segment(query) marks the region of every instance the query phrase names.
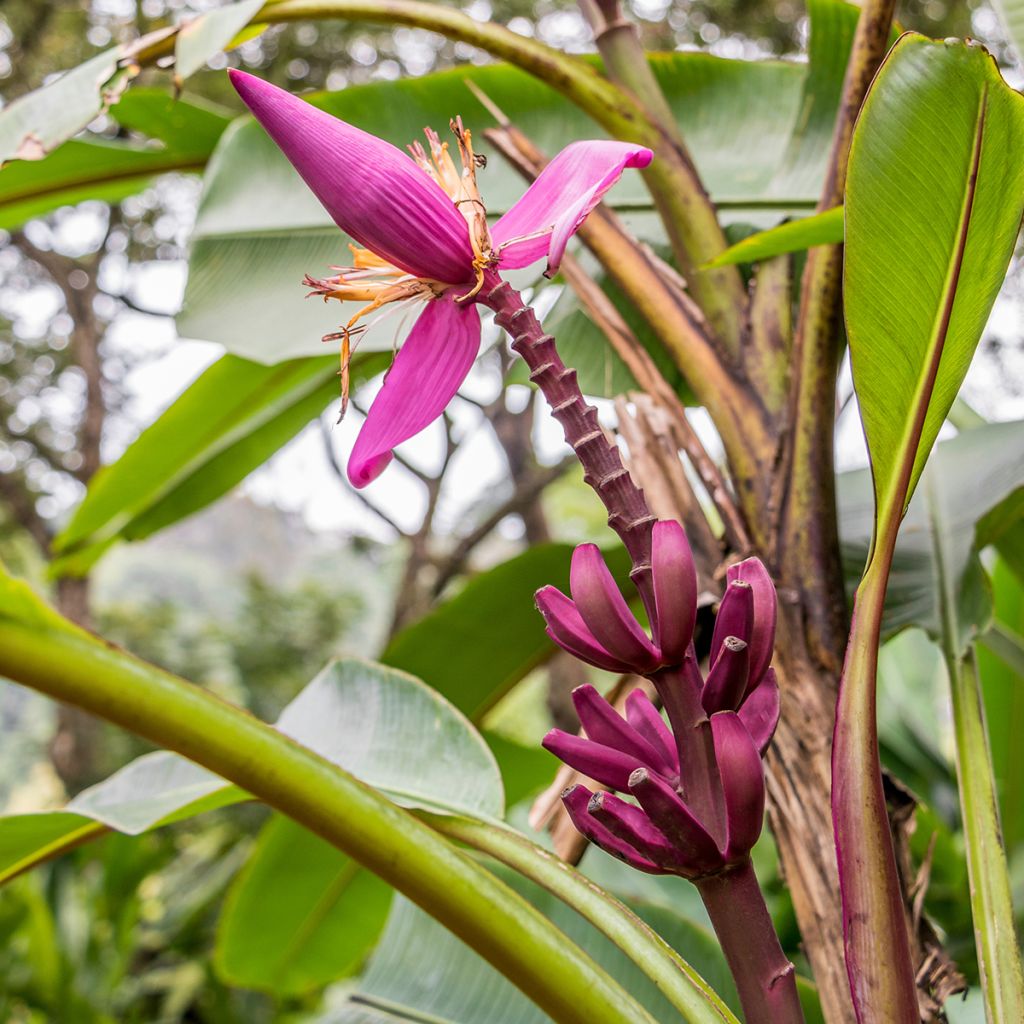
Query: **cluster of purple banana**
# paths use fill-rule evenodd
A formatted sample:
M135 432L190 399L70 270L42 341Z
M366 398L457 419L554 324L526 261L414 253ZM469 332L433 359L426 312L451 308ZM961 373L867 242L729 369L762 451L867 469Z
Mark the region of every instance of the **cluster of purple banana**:
M731 566L713 630L707 675L701 671L693 640L698 606L698 581L690 547L680 524L662 520L653 527L651 567L652 584L646 610L651 627L649 636L631 610L595 544L578 546L572 558L569 598L554 587L542 588L535 596L553 642L584 662L612 672L644 676L652 682L669 723L641 688L626 697L624 718L590 685L579 687L572 696L585 737L555 729L546 736L543 746L584 776L633 800L575 785L562 798L576 828L592 843L640 870L700 879L745 861L763 826L765 789L762 760L779 720L779 691L771 662L776 624L775 588L763 564L754 557Z

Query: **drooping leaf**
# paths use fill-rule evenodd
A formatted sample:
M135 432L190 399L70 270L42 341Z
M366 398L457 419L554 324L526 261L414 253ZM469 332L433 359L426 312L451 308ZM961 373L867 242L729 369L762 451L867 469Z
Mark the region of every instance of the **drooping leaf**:
M759 262L781 254L803 250L820 245L841 243L843 239L843 207L836 208L800 219L788 221L776 227L750 235L730 247L707 265L713 267L734 264Z
M214 963L218 976L228 984L268 992L278 996L300 995L358 971L384 927L392 895L390 887L320 838L285 817L275 816L265 825L250 856L228 891L217 929Z
M486 934L491 937L478 945L488 960L555 1016L576 1015L609 1024L656 1024L638 1002L542 915L474 859L456 850L449 841L339 766L333 766L280 733L181 680L119 652L68 622L61 629L33 630L22 620L9 619L0 607L0 672L57 699L66 699L105 718L195 756L231 776L276 807L280 807L415 900L447 928L471 942Z
M550 583L566 590L572 546L559 544L538 545L470 580L456 596L398 634L380 657L382 661L426 680L475 722L513 685L550 655L554 646L545 634L543 620L534 607L533 596L538 588ZM623 549L616 548L607 554L610 567L619 581L628 579L628 560Z
M0 818L0 884L42 861L85 840L97 838L108 828L133 835L245 799L245 793L206 770L174 754L160 751L139 757L101 783L81 793L61 811L14 815Z
M263 5L263 0L241 0L241 2L228 4L191 19L181 26L175 40L175 79L179 84L206 64L209 59L226 48Z
M84 127L104 109L110 95L108 91L116 75L122 48L118 46L102 52L48 84L16 100L0 111L0 166L11 160L38 160Z
M229 491L320 414L338 394L338 356L292 360L269 368L228 354L204 372L117 460L97 473L84 500L53 545L58 557L52 572L72 575L85 572L115 541L141 539L201 509ZM354 383L378 371L386 362L385 355L356 356L351 366Z
M311 682L283 711L276 724L280 730L384 792L401 805L501 818L505 800L496 763L487 745L465 717L438 692L411 675L358 659L334 662Z
M118 201L143 189L155 175L171 172L197 172L203 169L229 119L209 106L185 99L174 102L168 95L157 89L139 89L128 92L113 110L119 124L160 141L160 145L97 139L69 140L41 160L11 163L0 174L0 229L12 230L34 217L44 216L60 207L89 199Z
M503 814L503 789L493 755L469 723L439 695L408 674L357 659L333 661L285 708L277 724L281 730L405 806L493 817ZM63 811L0 817L0 882L108 828L134 834L247 798L239 789L174 753L158 752L136 760L105 781L83 792ZM11 618L43 631L72 629L22 583L0 575L0 618Z
M429 1021L433 1024L544 1024L551 1019L531 1004L469 948L451 936L404 898L396 897L382 938L354 992L342 1007L324 1013L315 1024L392 1024L399 1021ZM565 905L535 887L510 879L540 910L641 1001L660 1022L680 1018L648 978L602 935ZM715 942L700 926L660 908L650 908L655 928L689 962L717 968L717 977L728 978Z

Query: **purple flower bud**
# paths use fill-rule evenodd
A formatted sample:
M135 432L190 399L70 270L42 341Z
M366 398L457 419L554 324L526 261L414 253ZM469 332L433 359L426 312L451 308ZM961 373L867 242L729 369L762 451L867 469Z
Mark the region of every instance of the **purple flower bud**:
M702 694L702 705L709 715L719 711L736 711L743 699L747 688L749 665L749 648L747 643L734 636L726 636L722 643L720 651L708 675Z
M665 780L641 767L630 776L629 788L649 818L670 842L687 873L693 876L706 874L723 866L723 859L715 841L674 790Z
M749 689L755 687L764 675L771 661L775 637L777 614L777 601L775 587L763 563L759 559L752 557L729 567L727 575L728 582L739 581L748 583L752 587L753 605L753 624L751 634L745 638L750 646L750 666Z
M570 589L574 603L586 626L601 645L616 658L633 666L634 671L643 674L656 668L661 660L660 653L649 639L628 606L595 544L583 544L575 549L571 560Z
M580 721L589 739L597 743L620 750L637 758L641 763L653 765L663 760L656 748L623 719L592 685L586 684L575 689L571 696Z
M573 602L552 585L539 589L535 596L536 604L547 624L547 633L556 644L580 660L597 667L620 674L628 673L632 670L629 664L613 657L595 638L586 625Z
M725 803L727 832L724 853L727 862L734 862L745 856L757 841L763 826L765 795L763 768L759 753L744 725L735 712L720 712L710 718L716 756L721 778Z
M621 791L627 791L629 775L643 764L635 756L617 749L554 728L542 739L542 746L566 764L599 783Z
M625 700L626 718L630 725L655 748L659 756L659 760L651 764L662 769L662 773L670 777L679 775L679 762L674 736L659 712L645 692L639 688L632 691Z
M579 784L565 790L562 795L563 803L576 829L587 839L611 855L637 869L652 874L666 874L670 872L640 854L628 843L617 837L588 813L588 807L593 795L587 788Z
M738 715L747 730L759 753L763 757L775 732L780 716L780 693L774 669L769 667L760 681L748 695L739 710Z
M652 573L655 602L655 639L665 662L671 664L682 662L692 639L697 613L698 581L692 553L682 526L674 520L665 520L654 523L652 538Z
M733 636L749 643L753 624L753 591L751 585L744 580L729 581L719 608L712 636L710 662L713 668L722 651L722 646L726 637Z
M678 851L650 820L640 808L610 793L598 792L591 797L588 806L588 814L615 836L630 845L642 856L665 869L679 874L687 869Z

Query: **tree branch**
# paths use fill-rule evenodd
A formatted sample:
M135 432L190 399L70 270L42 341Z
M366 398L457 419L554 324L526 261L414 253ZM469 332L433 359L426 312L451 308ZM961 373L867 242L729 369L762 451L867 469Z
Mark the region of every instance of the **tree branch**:
M399 536L408 537L407 532L390 516L369 499L365 492L352 486L343 467L340 463L331 441L330 426L326 420L321 418L319 422L321 437L325 454L330 468L351 494L366 508L396 532Z
M544 490L571 469L579 465L575 455L570 455L554 465L537 469L517 487L516 492L494 510L468 534L461 538L451 552L437 563L437 575L432 589L434 598L439 596L450 581L462 571L472 552L505 518L511 515L522 514L538 499Z

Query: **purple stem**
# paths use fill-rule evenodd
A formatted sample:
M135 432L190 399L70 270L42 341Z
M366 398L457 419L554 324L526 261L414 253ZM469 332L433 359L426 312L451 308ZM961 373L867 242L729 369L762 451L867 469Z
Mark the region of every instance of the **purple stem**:
M496 323L512 337L512 349L524 359L530 370L530 379L539 387L583 467L586 481L595 490L608 512L608 524L619 536L634 562L630 576L641 595L649 616L654 621L654 601L651 562L652 531L655 521L642 492L633 482L616 446L608 439L598 421L597 410L586 402L578 385L576 371L566 367L556 351L554 339L543 331L534 312L511 286L493 273L489 273L478 300L495 312Z
M651 677L670 721L678 753L680 768L679 790L688 805L715 838L725 844L725 817L724 800L710 722L701 702L701 686L703 681L696 663L696 656L692 644L681 666L663 669Z
M725 872L697 880L696 884L711 920L736 983L747 1024L803 1024L804 1019L797 991L794 966L786 957L781 948L750 860L746 859Z
M656 621L651 564L652 531L655 522L641 490L633 482L615 445L610 442L599 425L596 408L588 405L579 388L575 371L566 367L556 351L554 339L543 331L535 313L514 289L491 271L477 300L495 312L495 322L512 337L512 348L528 364L531 380L539 387L584 469L585 478L607 508L609 525L619 536L634 562L631 575L652 621ZM783 954L749 859L738 866L700 880L697 884L733 972L749 1024L802 1024L803 1018L796 992L794 969ZM683 773L689 774L687 800L695 813L722 829L721 783L717 770L710 725L699 704L699 694L686 694L681 680L662 679L669 694L677 698L677 707L667 707L674 728L673 711L683 729L676 739L691 738L691 743L679 742Z

